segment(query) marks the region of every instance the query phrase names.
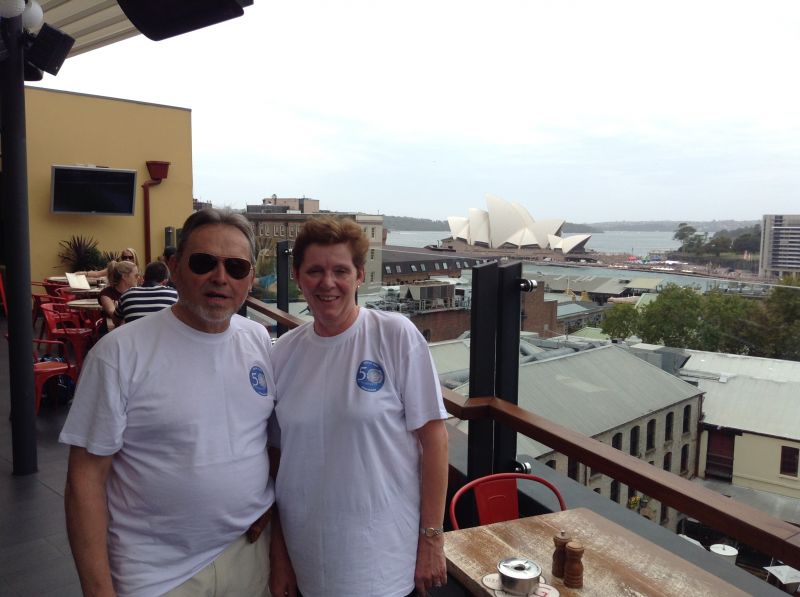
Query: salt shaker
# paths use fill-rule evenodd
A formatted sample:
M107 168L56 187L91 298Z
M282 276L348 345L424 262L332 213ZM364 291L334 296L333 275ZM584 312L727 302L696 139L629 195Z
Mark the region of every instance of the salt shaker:
M583 567L582 558L584 551L584 547L580 542L574 541L569 541L565 547L564 585L569 588L583 588Z
M551 572L552 576L560 578L564 576L565 558L565 547L570 540L570 538L563 529L558 534L553 537L553 541L555 545L555 549L553 553L552 562L552 567Z

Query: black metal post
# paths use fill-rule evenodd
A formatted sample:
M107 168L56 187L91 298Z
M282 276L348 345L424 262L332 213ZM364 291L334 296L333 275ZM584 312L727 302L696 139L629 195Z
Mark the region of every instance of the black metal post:
M498 268L497 264L493 262L472 267L472 294L471 317L469 397L493 396L495 392L495 352ZM470 480L492 473L492 454L494 425L492 420L478 420L468 422L468 458L467 475Z
M522 274L522 262L517 262L500 266L497 289L498 295L498 317L496 341L496 363L495 396L514 404L518 404L519 354L521 301L519 280ZM496 422L494 430L493 472L510 472L515 469L517 433L514 431Z
M0 66L0 113L2 164L3 237L5 245L7 284L9 347L9 375L10 383L13 475L25 475L37 472L36 422L34 404L34 378L32 362L32 348L30 256L24 81L24 54L22 46L22 34L21 17L0 19L0 30L8 55Z
M276 245L276 251L277 255L276 264L277 288L277 307L283 311L288 312L289 298L289 262L290 254L288 241L279 241ZM288 330L286 326L279 323L277 326L277 332L278 338Z

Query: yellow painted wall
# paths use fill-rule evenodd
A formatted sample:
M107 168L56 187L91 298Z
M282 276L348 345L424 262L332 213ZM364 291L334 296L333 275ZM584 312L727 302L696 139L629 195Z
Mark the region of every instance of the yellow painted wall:
M28 190L31 248L31 278L35 281L51 275L62 275L64 270L58 258L59 242L75 235L91 236L97 240L101 251L119 251L130 246L137 250L143 268L145 241L142 184L149 179L146 160L171 161L168 176L159 186L150 187L151 261L163 252L165 226L179 228L192 211L192 168L191 111L187 109L95 96L28 87L25 91L28 159ZM137 170L137 194L133 216L53 214L50 209L51 165L89 164Z
M744 433L736 438L734 452L733 484L743 487L748 487L780 494L791 497L800 498L800 478L780 474L781 445L800 448L800 442L796 442L757 435Z

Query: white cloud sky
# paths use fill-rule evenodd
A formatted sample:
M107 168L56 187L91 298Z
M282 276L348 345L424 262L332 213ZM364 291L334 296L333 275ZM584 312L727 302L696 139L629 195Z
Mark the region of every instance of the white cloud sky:
M758 219L764 213L798 213L800 182L800 4L793 1L683 1L665 2L490 0L389 0L255 0L241 18L159 43L139 37L69 59L57 77L46 76L41 86L180 106L193 109L194 196L219 205L245 206L271 194L319 198L323 208L436 218L466 214L468 207L485 207L486 193L524 204L535 218L563 218L572 222L663 219Z

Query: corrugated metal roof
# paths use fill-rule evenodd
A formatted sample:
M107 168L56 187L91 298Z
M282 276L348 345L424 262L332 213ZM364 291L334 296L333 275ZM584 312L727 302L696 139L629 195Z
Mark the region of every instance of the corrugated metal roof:
M519 403L521 407L591 437L663 409L699 394L701 390L669 374L614 345L578 352L567 356L521 365L519 373ZM518 452L536 457L553 450L518 433ZM455 390L463 395L468 395L468 383Z
M562 303L557 305L557 317L562 317L582 313L590 310L579 303L575 302L569 303Z
M637 277L630 280L630 282L627 286L633 289L639 289L656 290L658 286L662 284L663 280L662 278L646 277Z
M589 339L596 340L610 340L610 335L603 333L601 328L596 327L586 326L574 332L570 332L570 336L576 336Z
M777 381L787 381L800 382L800 362L730 354L689 350L684 351L689 357L681 372L682 375L691 377L693 371L705 375L701 377L707 377L711 374L716 375L724 375L725 377L740 376Z
M724 381L711 379L700 379L698 387L706 393L703 403L704 420L706 424L795 440L800 440L800 381L779 381L737 376Z
M435 364L437 373L441 375L451 372L469 369L469 340L453 340L428 344Z

